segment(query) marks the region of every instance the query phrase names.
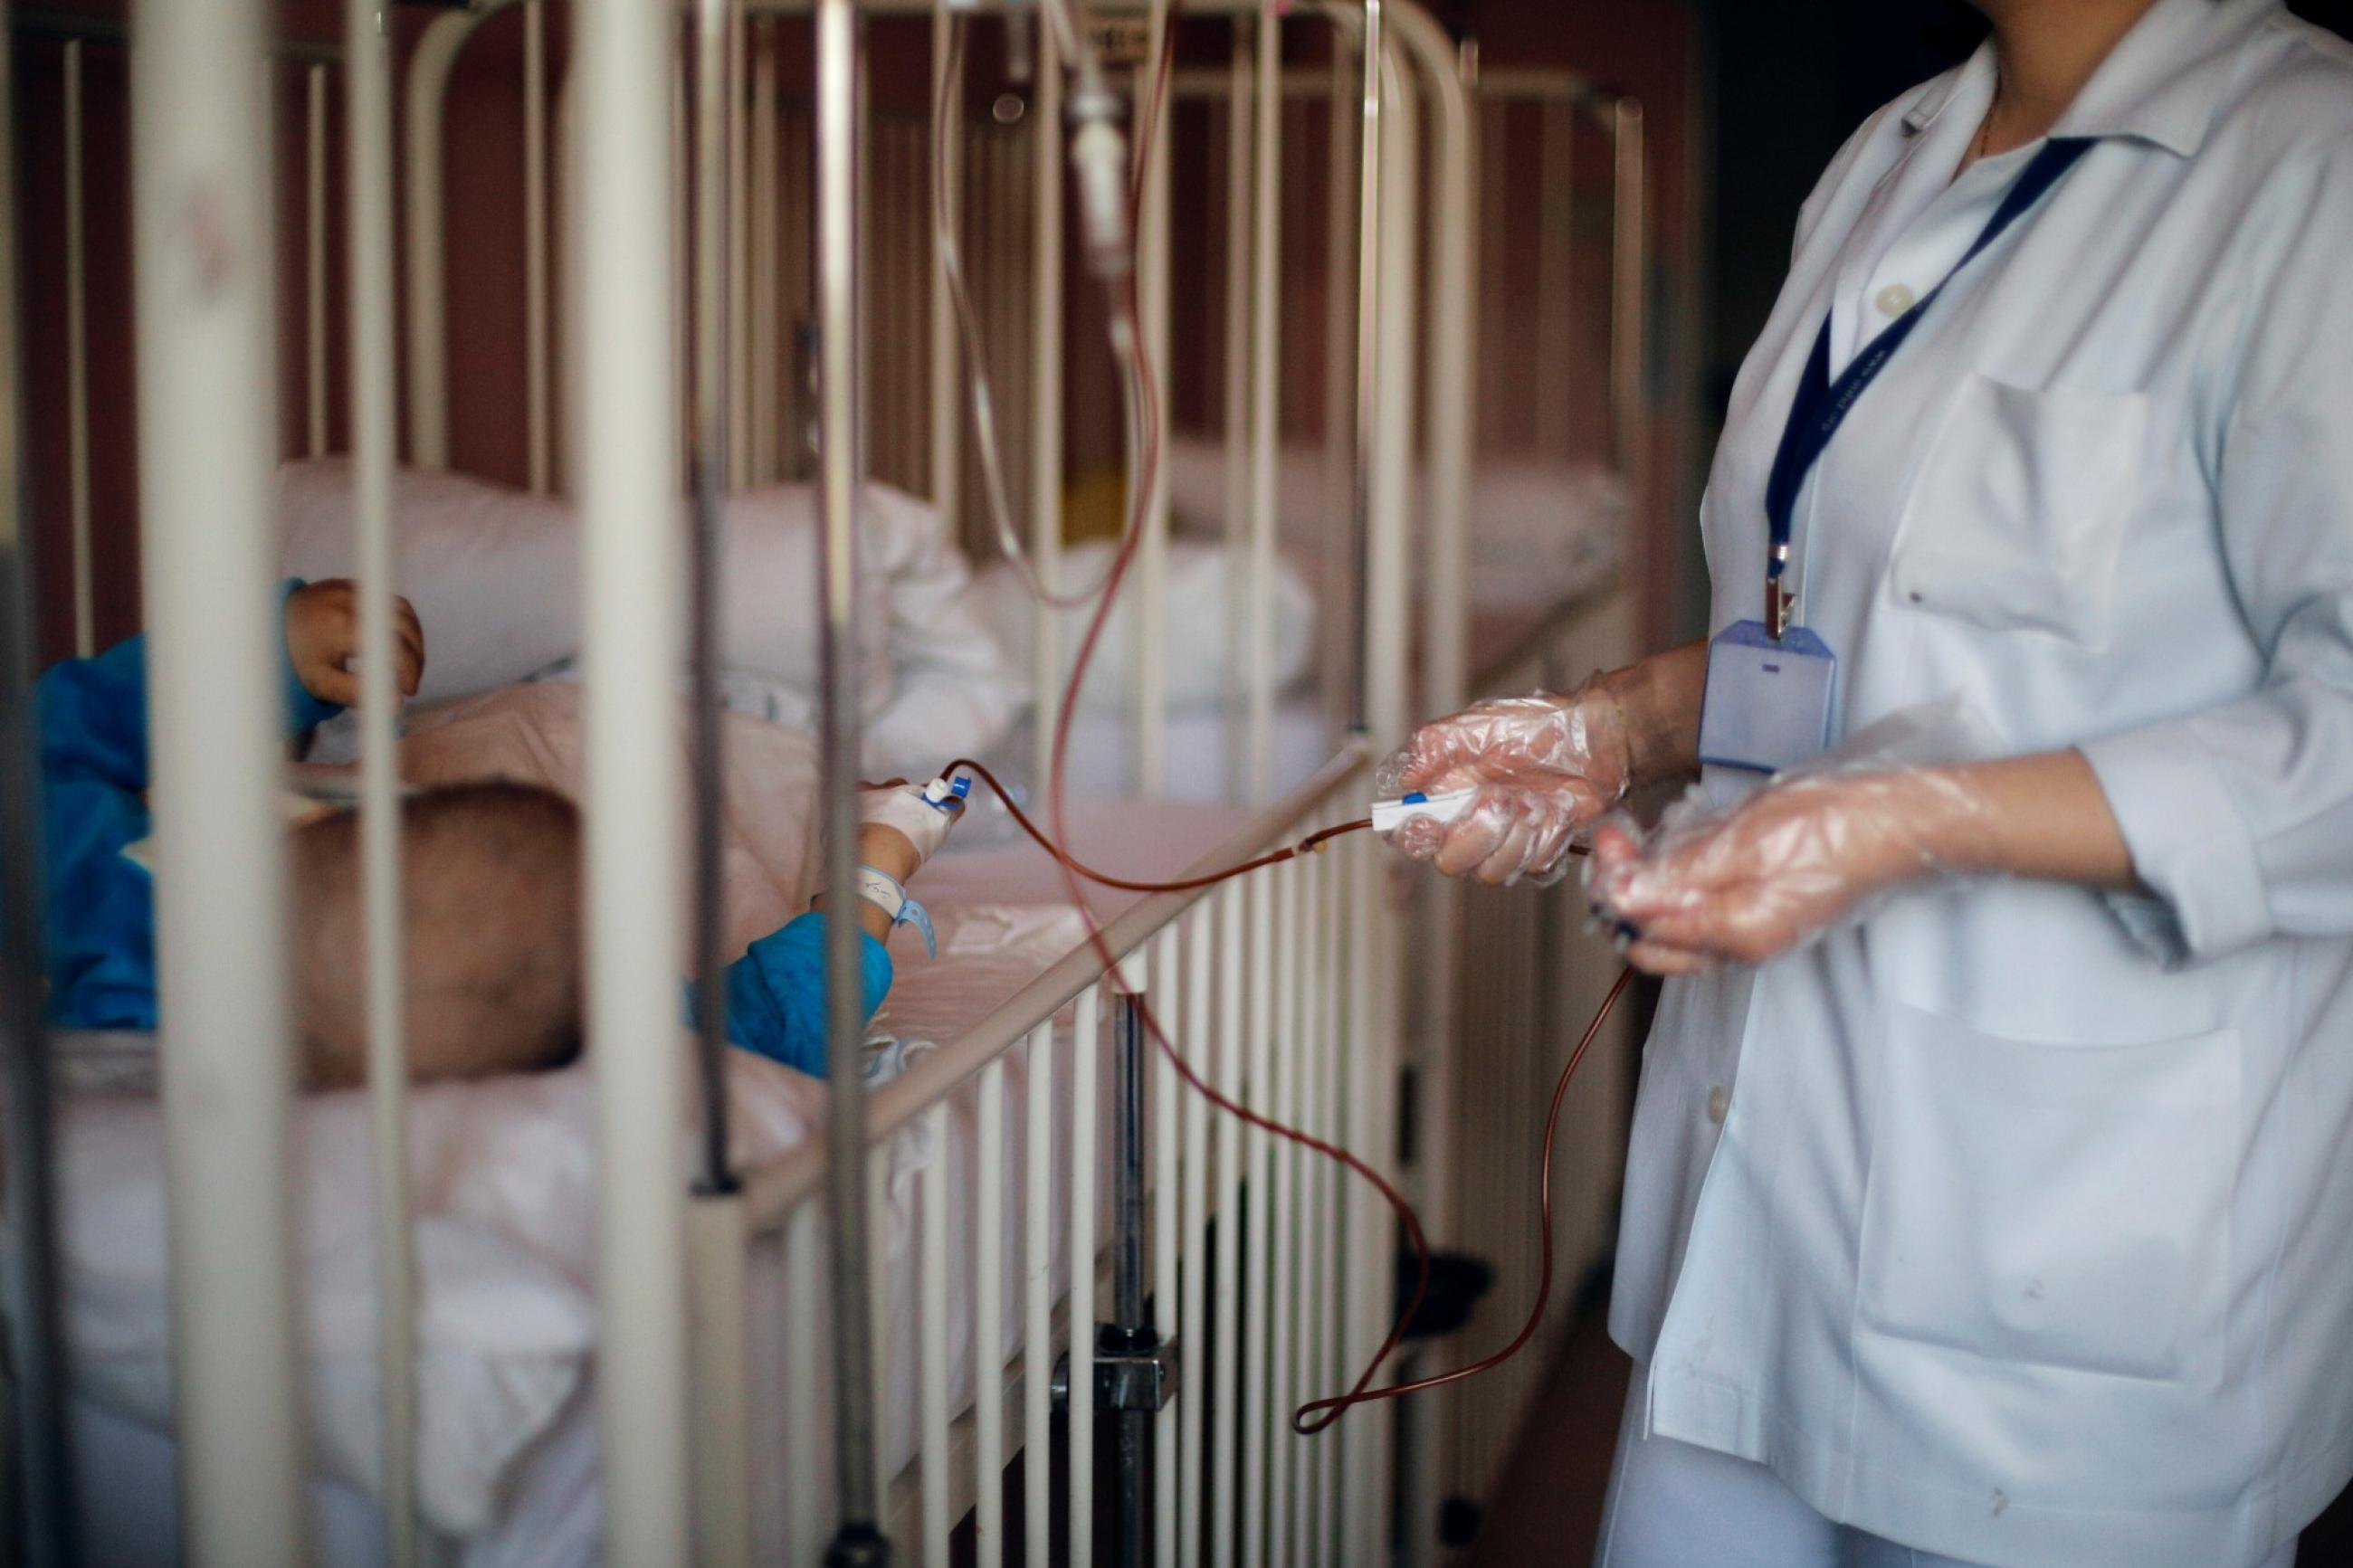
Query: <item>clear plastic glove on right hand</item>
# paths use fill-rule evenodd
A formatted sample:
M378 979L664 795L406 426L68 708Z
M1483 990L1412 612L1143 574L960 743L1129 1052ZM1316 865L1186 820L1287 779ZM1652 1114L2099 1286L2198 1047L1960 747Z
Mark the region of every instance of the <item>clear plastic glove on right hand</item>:
M1477 795L1449 822L1421 818L1401 825L1389 842L1409 858L1431 860L1447 876L1471 875L1491 884L1556 881L1565 870L1573 837L1626 795L1631 784L1631 743L1619 703L1596 679L1566 695L1547 693L1489 700L1422 727L1375 773L1375 792L1380 798L1474 788Z

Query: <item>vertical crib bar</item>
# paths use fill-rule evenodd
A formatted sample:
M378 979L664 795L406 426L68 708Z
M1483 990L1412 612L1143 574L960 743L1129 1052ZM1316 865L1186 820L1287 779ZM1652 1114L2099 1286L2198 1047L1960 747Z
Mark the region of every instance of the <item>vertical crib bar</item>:
M1098 1108L1100 986L1091 986L1076 1000L1073 1022L1073 1068L1069 1222L1071 1283L1068 1303L1070 1384L1068 1419L1069 1568L1090 1568L1092 1560L1094 1384L1097 1172L1100 1156Z
M471 9L436 16L419 37L407 63L404 159L406 238L405 285L409 451L412 463L426 468L446 468L449 464L442 157L444 147L443 109L448 81L457 54L489 12Z
M523 0L523 117L527 451L529 486L535 493L546 493L553 485L553 451L550 385L550 309L549 218L545 37L545 0Z
M1145 496L1135 621L1136 654L1134 781L1138 793L1150 796L1166 789L1166 565L1169 507L1166 441L1164 434ZM1161 100L1149 147L1137 148L1143 168L1143 195L1137 223L1137 274L1141 337L1164 432L1169 422L1169 258L1170 146L1174 131L1173 105ZM1135 75L1134 113L1140 119L1153 101L1169 24L1168 0L1153 0L1148 21L1148 47ZM1143 455L1130 453L1131 470Z
M1372 509L1379 405L1379 331L1384 270L1381 251L1384 236L1382 206L1384 136L1382 120L1384 33L1384 0L1364 0L1360 37L1361 96L1356 241L1356 397L1350 526L1355 559L1351 580L1355 666L1349 696L1352 731L1366 731L1376 652L1372 646Z
M1226 551L1226 591L1223 618L1227 726L1225 792L1228 799L1244 799L1250 785L1245 605L1251 602L1251 555L1243 546L1250 513L1250 414L1252 288L1251 185L1254 113L1252 18L1239 13L1233 17L1226 109L1227 149L1223 406L1225 501L1222 536Z
M824 1498L825 1421L818 1393L819 1372L828 1366L817 1330L824 1310L826 1261L821 1203L811 1199L795 1210L785 1224L783 1250L784 1307L783 1339L788 1434L786 1503L787 1562L798 1565L820 1561L832 1516Z
M735 455L733 363L740 321L729 265L738 238L733 84L741 5L733 0L699 0L695 13L694 90L692 385L690 654L693 813L693 920L702 1140L700 1181L702 1190L724 1194L734 1187L728 1163L726 967L730 958L724 926L721 781L723 763L719 684L725 500Z
M1187 1349L1181 1338L1187 1329L1179 1306L1179 1213L1178 1100L1182 1087L1157 1042L1147 1038L1143 1050L1151 1062L1153 1182L1153 1263L1151 1271L1154 1313L1162 1342L1176 1347L1178 1369L1175 1391L1155 1415L1152 1442L1154 1545L1151 1562L1160 1568L1174 1568L1177 1561L1177 1493L1181 1458L1178 1402L1183 1396L1182 1359ZM1154 1016L1165 1039L1178 1043L1184 1015L1180 1004L1179 924L1173 922L1156 939L1154 972L1159 978L1153 1003Z
M90 410L87 320L87 268L84 195L83 45L80 39L69 39L63 47L63 151L65 175L66 329L67 341L69 514L72 545L76 657L89 658L96 651L91 522Z
M922 1562L929 1568L947 1568L953 1518L950 1511L949 1374L948 1366L947 1169L950 1158L948 1104L944 1100L929 1109L923 1119L934 1155L919 1174L922 1227L918 1313L921 1435L919 1445L923 1541ZM987 1381L986 1357L975 1356L976 1380Z
M1218 1197L1216 1210L1215 1300L1212 1335L1216 1363L1211 1468L1206 1481L1211 1499L1210 1543L1215 1568L1234 1568L1238 1541L1236 1491L1240 1484L1238 1399L1244 1326L1240 1319L1241 1138L1244 1123L1225 1115L1218 1122ZM1246 1042L1243 1006L1245 879L1223 884L1219 890L1219 960L1217 968L1219 1054L1219 1089L1230 1101L1242 1096Z
M551 419L558 459L551 479L567 493L577 494L578 344L584 333L579 303L579 255L582 243L577 205L577 140L573 82L568 73L557 82L553 112L553 163L549 184L549 206L557 283L551 287L551 320L555 343L551 370Z
M1250 566L1247 708L1250 800L1259 805L1273 796L1273 583L1276 555L1277 444L1280 434L1280 397L1282 67L1280 0L1261 0L1257 40L1255 165L1250 360Z
M1301 967L1297 1005L1299 1125L1312 1135L1325 1137L1323 1088L1323 924L1330 918L1325 890L1327 858L1319 854L1305 860L1301 878L1299 952ZM1320 1394L1321 1301L1328 1240L1322 1210L1323 1159L1301 1150L1298 1162L1299 1277L1293 1320L1297 1348L1290 1398L1293 1408ZM1310 1443L1294 1447L1297 1501L1287 1552L1292 1562L1317 1561L1316 1531L1321 1508L1321 1444Z
M1200 1568L1200 1531L1204 1459L1202 1446L1203 1417L1208 1397L1209 1333L1205 1308L1208 1247L1208 1103L1199 1094L1187 1094L1183 1110L1183 1238L1177 1323L1184 1367L1178 1407L1176 1563L1184 1568ZM1211 1012L1212 902L1198 902L1185 918L1185 991L1180 1018L1191 1033L1170 1036L1198 1075L1213 1077L1214 1028Z
M1547 460L1565 461L1571 456L1568 377L1555 371L1575 363L1571 325L1575 104L1550 96L1540 98L1535 106L1539 122L1535 342L1541 371L1533 388L1537 452Z
M1639 101L1622 97L1615 101L1611 121L1614 141L1615 196L1613 220L1611 391L1619 467L1637 508L1643 504L1646 461L1642 379L1647 286L1646 185L1643 109Z
M675 967L683 882L672 837L654 826L680 820L684 801L672 756L641 739L671 725L674 701L667 650L678 647L679 563L670 534L645 522L671 513L679 492L677 359L667 307L674 292L663 219L670 211L665 117L674 42L668 12L624 0L585 0L576 12L574 71L580 93L581 318L596 325L581 344L584 580L587 1040L597 1067L600 1153L599 1308L604 1326L599 1371L607 1550L614 1562L683 1561L689 1551L683 1216L676 1144L682 1101Z
M1523 345L1508 340L1508 261L1511 250L1513 205L1508 201L1513 166L1510 163L1513 119L1510 100L1482 98L1479 106L1481 263L1481 337L1499 350L1482 362L1478 407L1495 411L1506 406ZM1504 445L1492 429L1482 431L1482 450L1497 450Z
M751 305L749 144L745 6L737 3L728 8L724 79L722 83L726 169L725 200L727 217L725 268L729 321L733 323L726 341L726 369L729 404L739 411L751 405ZM750 444L741 440L731 442L727 469L729 492L739 491L750 484Z
M1052 26L1039 26L1036 86L1030 116L1033 163L1032 178L1031 513L1031 555L1039 579L1050 589L1058 589L1062 535L1063 296L1063 138L1061 125L1061 68ZM1033 606L1037 744L1035 775L1042 787L1051 775L1053 736L1060 715L1062 680L1060 614L1053 605L1041 603Z
M687 82L695 70L691 59L681 58L670 83L670 254L673 288L671 317L680 387L691 390L697 384L695 355L698 336L692 324L692 297L699 268L690 251L692 235L691 199L697 186L690 164L690 109ZM681 405L678 438L684 461L691 470L695 410L691 400Z
M1328 918L1322 931L1323 972L1321 1062L1323 1134L1328 1142L1345 1142L1345 1066L1354 1028L1353 998L1348 993L1345 962L1353 926L1360 912L1349 901L1354 889L1345 847L1324 862ZM1318 1310L1319 1388L1337 1390L1352 1371L1345 1359L1345 1281L1349 1262L1345 1173L1331 1162L1320 1162L1319 1224L1325 1238L1324 1272ZM1318 1445L1319 1488L1324 1504L1317 1542L1324 1561L1342 1562L1345 1505L1343 1489L1345 1442L1335 1430Z
M929 414L931 495L946 538L957 539L961 479L962 426L960 416L961 366L955 313L944 268L935 244L929 248ZM934 0L931 47L933 121L924 163L938 158L941 166L930 174L940 188L942 211L935 220L945 225L961 247L964 188L964 86L961 72L951 78L947 67L955 15L949 0Z
M1246 1134L1248 1223L1242 1233L1249 1253L1241 1273L1246 1293L1238 1348L1243 1364L1240 1546L1242 1568L1258 1568L1265 1562L1268 1440L1270 1313L1271 1147L1270 1134L1253 1126ZM1262 1115L1270 1112L1274 889L1271 877L1250 878L1245 1085L1248 1107Z
M306 72L306 200L305 210L306 310L305 453L313 458L325 455L327 447L327 216L326 213L327 67L313 63ZM79 99L79 40L66 46L76 58L69 73L70 101ZM79 190L69 189L69 208L79 208ZM79 226L79 211L69 216L69 226ZM69 140L79 140L79 124L69 132ZM78 120L79 101L73 101L74 118Z
M1290 1407L1285 1398L1293 1380L1292 1362L1299 1228L1296 1224L1298 1148L1287 1141L1271 1150L1268 1311L1268 1409L1264 1423L1269 1448L1267 1532L1271 1561L1289 1562L1293 1500L1291 1479L1295 1445L1289 1428ZM1274 1023L1270 1031L1271 1064L1270 1115L1283 1125L1296 1125L1299 1114L1297 1088L1299 1037L1295 1015L1298 985L1298 902L1300 863L1293 861L1271 868L1276 904L1272 949Z
M139 452L156 825L163 864L155 891L176 1405L185 1552L198 1568L300 1563L305 1557L304 1454L295 1375L291 1203L287 1184L292 1063L287 1003L285 831L275 804L281 721L269 515L274 421L269 312L273 296L264 189L269 168L261 100L264 20L259 0L141 0L131 56Z
M1477 336L1472 315L1475 295L1478 181L1478 147L1468 84L1460 75L1434 78L1439 115L1430 189L1430 337L1423 406L1429 458L1426 536L1429 554L1423 711L1450 713L1468 700L1469 612L1467 581L1469 541L1475 523L1470 484ZM1416 31L1437 31L1425 14L1399 23Z
M1476 55L1465 60L1424 12L1398 12L1397 26L1422 59L1451 59L1456 68L1424 72L1437 110L1427 202L1430 212L1429 334L1421 416L1429 456L1428 489L1420 500L1426 555L1420 712L1452 712L1469 700L1470 608L1467 584L1470 541L1477 520L1469 497L1477 337L1472 313L1476 273L1477 148L1468 73L1476 70ZM1413 1173L1424 1212L1442 1219L1451 1211L1456 1166L1453 1142L1455 1087L1461 1071L1451 1046L1460 964L1458 945L1462 889L1452 881L1427 881L1415 889L1412 907L1417 953L1413 1047L1418 1093ZM1410 1468L1410 1534L1432 1551L1440 1537L1434 1514L1441 1491L1439 1475L1426 1462ZM1445 1399L1419 1405L1416 1417L1433 1431L1451 1404Z
M1031 1032L1026 1055L1025 1173L1025 1329L1023 1343L1025 1542L1028 1568L1050 1568L1051 1384L1054 1362L1051 1317L1054 1297L1051 1225L1054 1109L1052 1095L1054 1023L1050 1018Z
M1377 749L1386 750L1402 742L1409 710L1409 563L1414 462L1419 232L1419 146L1417 102L1400 51L1392 48L1385 58L1379 228L1380 270L1374 367L1378 384L1375 411L1367 545L1371 563L1366 584L1367 726Z
M1003 1291L1004 1063L1001 1056L983 1068L977 1090L975 1227L976 1303L974 1310L976 1453L975 1561L977 1568L1000 1568L1003 1562L1004 1379Z
M777 480L779 363L780 274L777 239L779 167L777 94L776 20L764 16L754 23L751 145L750 149L751 339L752 371L748 400L742 423L748 444L753 483L765 484Z
M695 1568L752 1568L752 1487L749 1467L753 1376L749 1356L747 1250L754 1239L744 1234L739 1194L699 1192L690 1207L688 1227L694 1359L693 1424L697 1521L695 1531Z
M15 1236L12 1295L5 1326L11 1373L5 1441L16 1466L19 1537L27 1568L73 1568L79 1562L73 1455L68 1421L66 1351L60 1307L55 1107L44 991L42 868L37 785L33 581L23 482L14 180L0 183L0 925L16 935L0 946L0 1026L10 1089L5 1104L5 1177ZM0 169L15 169L11 30L6 0L0 0Z
M890 1357L899 1348L892 1332L890 1250L885 1228L870 1224L867 1232L865 1309L870 1342L873 1348L871 1373L865 1384L873 1415L869 1425L871 1436L869 1458L876 1480L878 1495L878 1535L881 1529L879 1510L887 1504L889 1490L896 1476L890 1468L883 1392L891 1387L889 1373ZM886 1212L891 1186L891 1148L888 1141L870 1145L864 1165L868 1214ZM852 1556L862 1564L870 1560Z
M403 914L393 598L399 584L392 531L392 491L396 438L391 63L379 0L349 0L344 30L351 368L350 410L360 595L361 826L366 959L366 1036L373 1142L384 1510L387 1560L395 1565L413 1563L417 1553L412 1261L408 1205ZM320 237L313 255L315 375L314 435L323 447L324 245ZM323 82L314 70L312 143L321 166L325 139ZM314 175L314 212L324 205L323 172Z
M1330 64L1326 179L1324 450L1324 538L1321 603L1328 607L1354 602L1354 588L1346 584L1354 565L1351 419L1353 380L1356 232L1351 224L1360 107L1352 93L1351 64L1344 39L1335 34ZM1340 614L1321 615L1323 694L1327 711L1354 708L1339 700L1345 682L1354 679L1357 655L1345 641L1352 628Z
M839 912L857 908L855 830L860 731L855 538L864 458L861 387L863 287L860 241L862 22L855 0L818 0L816 14L816 124L820 496L823 527L825 816L828 903ZM829 1100L828 1181L834 1275L839 1527L828 1561L839 1564L888 1562L889 1549L879 1530L881 1479L876 1458L875 1356L868 1286L870 1226L859 933L849 919L835 919L826 930Z
M1388 1163L1395 1152L1390 1110L1395 1067L1391 1052L1386 975L1392 965L1388 921L1375 901L1381 896L1381 868L1368 852L1372 845L1351 847L1351 901L1356 913L1351 931L1352 1037L1347 1054L1349 1146L1365 1158ZM1346 1451L1346 1562L1372 1561L1387 1542L1392 1421L1389 1410L1365 1411L1371 1418L1349 1429ZM1349 1223L1349 1267L1353 1277L1389 1279L1396 1248L1393 1223L1387 1206L1375 1194L1356 1192ZM1362 1364L1385 1337L1395 1304L1388 1291L1366 1290L1350 1297L1350 1323L1345 1337L1348 1365Z
M885 211L891 232L881 268L892 293L891 329L883 340L899 350L889 358L888 385L892 414L892 445L897 458L891 476L910 489L928 481L928 448L923 425L927 401L926 378L916 374L917 345L923 342L928 321L923 239L927 208L922 202L923 144L914 126L898 124L889 127L886 180L892 198Z

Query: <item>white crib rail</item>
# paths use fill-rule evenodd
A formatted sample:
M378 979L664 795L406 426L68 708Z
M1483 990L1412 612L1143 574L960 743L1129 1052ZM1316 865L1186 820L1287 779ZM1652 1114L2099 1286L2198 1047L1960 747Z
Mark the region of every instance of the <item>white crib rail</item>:
M1093 1538L1092 1400L1064 1401L1064 1468L1053 1474L1058 1353L1071 1390L1089 1391L1097 1287L1097 1171L1103 1163L1096 1077L1112 987L1092 949L1060 961L961 1038L923 1059L871 1100L867 1160L880 1177L911 1134L929 1140L929 1160L914 1173L917 1457L893 1486L892 1532L917 1563L944 1563L955 1525L970 1512L981 1564L1005 1561L1001 1484L1008 1394L1020 1397L1028 1562L1042 1565L1058 1539L1073 1564L1088 1562ZM1385 1207L1375 1230L1346 1235L1326 1218L1338 1189L1326 1163L1215 1117L1155 1055L1147 1137L1154 1234L1147 1254L1159 1331L1178 1346L1176 1394L1154 1420L1162 1435L1155 1529L1169 1562L1334 1563L1329 1533L1343 1521L1360 1542L1386 1528L1388 1489L1377 1481L1340 1492L1326 1479L1340 1447L1371 1477L1386 1413L1362 1411L1318 1439L1293 1436L1288 1416L1301 1396L1330 1391L1379 1340L1390 1305ZM1395 1109L1380 1082L1392 1058L1379 1036L1381 973L1366 965L1387 916L1367 892L1379 847L1362 837L1214 889L1145 898L1109 924L1104 939L1177 1049L1229 1095L1332 1136L1335 1103L1351 1105L1353 1135L1386 1149ZM750 1416L741 1391L753 1326L732 1300L744 1288L741 1259L768 1236L786 1238L787 1539L818 1542L829 1530L818 1485L831 1370L808 1337L823 1295L824 1265L798 1239L821 1222L824 1149L809 1145L696 1205L697 1460L726 1479L702 1488L700 1561L743 1562ZM1352 746L1191 869L1217 869L1358 806L1367 753ZM1004 1226L1008 1070L1025 1079L1023 1238L1009 1248ZM1023 1329L1008 1362L998 1305L1018 1258ZM947 1229L953 1214L971 1215L971 1280L953 1278ZM1345 1331L1335 1317L1341 1279L1377 1279ZM969 1340L951 1341L948 1306L970 1285ZM970 1409L953 1406L949 1367L974 1368ZM880 1229L871 1242L878 1276L896 1245ZM970 1109L971 1165L955 1141ZM1203 1395L1220 1416L1204 1446ZM1205 1488L1218 1521L1198 1531ZM1059 1493L1069 1511L1058 1533L1050 1500Z

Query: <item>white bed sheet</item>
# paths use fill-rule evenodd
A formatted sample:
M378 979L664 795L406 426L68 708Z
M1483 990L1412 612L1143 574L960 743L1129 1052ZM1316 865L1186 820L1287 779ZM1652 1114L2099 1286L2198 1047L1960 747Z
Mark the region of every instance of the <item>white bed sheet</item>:
M941 921L943 959L931 964L902 939L898 983L880 1023L905 1038L950 1041L1016 993L1078 938L1080 928L1051 861L1025 842L953 848L928 868L919 889ZM552 1568L602 1561L594 1376L511 1470L494 1524L461 1542L437 1539L433 1560L474 1568ZM969 1090L954 1100L945 1151L913 1132L898 1140L880 1221L885 1261L885 1325L878 1347L885 1390L882 1417L889 1474L911 1461L916 1436L917 1258L921 1237L914 1173L941 1156L959 1165L950 1187L950 1278L973 1281L972 1220L977 1173L974 1097ZM85 1516L105 1549L94 1561L166 1563L177 1560L172 1437L87 1395L77 1401L77 1432L83 1445ZM784 1406L784 1283L780 1248L755 1250L753 1275L755 1541L760 1561L784 1561L795 1500L785 1492L794 1443L825 1425ZM1071 839L1076 852L1142 877L1171 875L1192 863L1241 826L1246 815L1233 808L1074 799ZM738 1105L750 1099L755 1125L738 1133L771 1155L814 1133L822 1090L772 1063L737 1058ZM1007 1251L1003 1273L1008 1353L1020 1331L1019 1289L1024 1269L1025 1065L1018 1051L1007 1059L1004 1182ZM333 1565L380 1562L381 1514L359 1488L323 1477L313 1485L316 1561ZM518 1237L515 1243L544 1255L553 1242L570 1269L593 1279L593 1234L584 1190L567 1204L569 1237ZM952 1404L961 1413L972 1398L971 1289L949 1292ZM1054 1104L1065 1141L1071 1105L1068 1030L1057 1041ZM589 1105L584 1068L530 1080L545 1092ZM1053 1207L1053 1266L1064 1271L1067 1202ZM1092 902L1101 918L1113 917L1134 896L1103 892Z

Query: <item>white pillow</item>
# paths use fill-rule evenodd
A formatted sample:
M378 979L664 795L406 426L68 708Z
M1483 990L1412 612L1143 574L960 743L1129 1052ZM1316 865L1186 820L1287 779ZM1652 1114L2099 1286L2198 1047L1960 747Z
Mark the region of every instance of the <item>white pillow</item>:
M1228 698L1229 666L1247 663L1249 649L1229 643L1229 605L1240 604L1244 577L1227 544L1176 538L1168 543L1166 577L1166 690L1171 710L1197 710L1219 706ZM1136 607L1141 592L1140 571L1131 568L1098 641L1079 701L1082 711L1118 711L1132 707L1134 694ZM1272 584L1272 672L1278 691L1307 675L1315 648L1316 599L1311 585L1288 558L1277 554ZM1027 662L1034 644L1034 599L1010 565L998 562L982 573L978 597L997 638ZM1069 547L1062 553L1061 583L1078 588L1099 582L1117 546L1111 541L1095 541ZM1060 626L1060 662L1057 681L1066 684L1094 608L1090 606L1054 611Z
M1599 465L1528 458L1482 458L1471 477L1467 555L1469 596L1474 605L1490 610L1547 607L1570 592L1601 581L1616 566L1630 510L1624 480ZM1167 455L1172 511L1179 530L1214 540L1228 535L1227 457L1222 440L1193 437L1172 440ZM1277 535L1284 548L1305 554L1323 550L1329 525L1331 464L1322 449L1293 444L1282 447L1276 465ZM1427 468L1418 467L1412 482L1419 496L1427 483Z
M398 584L415 605L426 633L427 658L418 699L431 702L517 681L579 650L579 534L566 503L453 474L402 470L395 476L395 520ZM277 477L281 573L310 580L353 576L356 567L352 475L347 460L333 458L286 463Z
M576 658L580 646L580 537L570 504L456 474L401 471L395 485L399 582L422 619L428 655L419 699L427 703L509 685ZM887 486L870 485L860 518L861 666L869 770L933 771L955 755L982 753L1000 742L1028 701L1027 681L971 603L971 571L931 506ZM728 501L721 660L743 680L773 680L812 710L819 685L818 530L811 488L786 484L748 492ZM353 574L355 559L350 467L343 458L287 463L278 478L282 572L312 580ZM666 522L684 544L682 509ZM318 756L349 755L332 740Z
M871 772L933 774L955 756L984 754L1002 740L1029 700L1024 666L1014 661L978 604L969 563L948 538L935 508L890 486L869 485L858 521L861 595L859 616L866 673L866 764ZM763 673L812 700L820 689L820 627L814 588L819 560L819 529L814 490L807 485L779 485L750 491L729 501L730 555L723 602L725 662L734 671Z

